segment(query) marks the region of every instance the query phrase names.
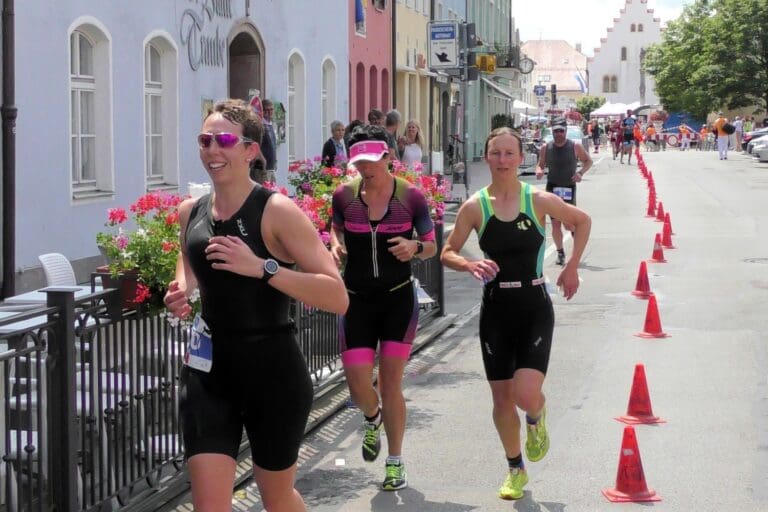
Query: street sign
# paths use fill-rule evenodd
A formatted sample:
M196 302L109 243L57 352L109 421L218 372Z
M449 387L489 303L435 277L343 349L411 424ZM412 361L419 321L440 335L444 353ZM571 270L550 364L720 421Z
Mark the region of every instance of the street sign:
M535 85L533 89L536 96L544 96L546 93L546 86L542 85Z
M429 49L428 62L430 69L440 69L459 68L459 51L460 47L459 36L460 35L458 22L452 22L437 21L428 23Z

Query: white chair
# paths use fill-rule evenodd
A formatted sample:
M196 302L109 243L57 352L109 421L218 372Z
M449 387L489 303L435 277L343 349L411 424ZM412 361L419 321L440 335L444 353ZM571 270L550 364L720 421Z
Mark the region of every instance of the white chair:
M38 258L42 265L45 274L47 286L77 286L75 274L70 262L65 256L59 253L40 254Z

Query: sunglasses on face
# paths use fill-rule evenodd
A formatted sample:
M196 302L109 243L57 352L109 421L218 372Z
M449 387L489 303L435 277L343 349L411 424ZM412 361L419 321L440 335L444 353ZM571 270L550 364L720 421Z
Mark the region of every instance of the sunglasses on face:
M198 143L201 149L204 148L209 148L214 140L220 148L227 149L231 148L242 142L243 143L253 143L253 140L235 134L222 132L224 133L201 133L198 137Z
M557 129L553 129L553 133L564 133L566 130L563 128L555 128Z

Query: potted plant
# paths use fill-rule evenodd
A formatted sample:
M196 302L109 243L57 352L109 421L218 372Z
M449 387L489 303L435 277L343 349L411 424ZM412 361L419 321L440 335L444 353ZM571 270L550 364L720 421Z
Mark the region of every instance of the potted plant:
M108 230L97 234L96 239L98 247L107 260L108 264L100 269L105 287L119 287L124 308L142 307L151 314L164 309L162 300L169 282L175 278L176 263L179 247L179 223L178 206L185 198L179 195L153 192L141 197L129 207L130 219L126 210L120 207L108 209L106 226Z

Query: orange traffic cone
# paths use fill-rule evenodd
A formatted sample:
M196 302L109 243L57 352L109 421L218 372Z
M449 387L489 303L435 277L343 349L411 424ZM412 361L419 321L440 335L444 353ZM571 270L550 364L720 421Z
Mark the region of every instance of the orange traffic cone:
M675 247L672 242L671 233L671 227L669 223L665 221L663 226L662 239L662 246L667 249L674 249Z
M671 336L664 332L663 332L656 299L655 295L650 295L648 302L646 316L644 324L643 331L637 333L634 335L643 338L665 338Z
M646 214L647 219L648 218L654 218L654 220L656 216L655 209L655 198L653 201L651 197L649 197L648 206Z
M665 223L668 223L670 227L670 232L673 236L675 234L672 228L670 216L668 212L665 215Z
M640 298L646 299L650 297L653 293L651 292L648 279L646 261L641 261L637 278L635 290L631 292L631 294Z
M654 247L651 260L646 260L651 263L665 263L668 261L664 257L663 251L661 243L661 234L657 233L655 237Z
M651 402L648 390L644 366L643 364L636 364L633 379L627 411L626 415L614 419L624 423L632 425L639 424L650 424L665 423L666 421L653 414Z
M601 490L605 497L612 502L635 502L662 501L654 490L647 488L635 432L633 426L627 426L624 430L615 487Z
M665 216L664 207L663 209L663 204L660 200L658 203L656 218L655 220L658 222L664 222Z

